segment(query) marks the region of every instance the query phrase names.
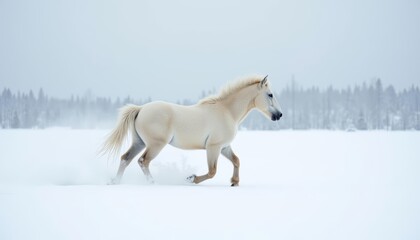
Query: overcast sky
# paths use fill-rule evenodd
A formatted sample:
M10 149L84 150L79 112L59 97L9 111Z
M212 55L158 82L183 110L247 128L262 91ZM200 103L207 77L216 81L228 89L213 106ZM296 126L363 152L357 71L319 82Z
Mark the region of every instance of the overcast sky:
M311 0L269 1L236 1L218 0L206 1L186 0L182 1L70 0L0 0L0 86L22 91L44 89L49 96L69 97L72 93L82 95L89 89L97 96L101 96L145 98L150 96L154 99L171 100L200 97L202 90L217 89L226 82L242 76L267 73L275 89L280 89L289 84L292 74L300 85L305 87L314 85L325 87L331 84L339 88L380 77L385 85L392 84L399 89L415 84L420 86L420 1L397 0L393 1L382 0L322 1Z

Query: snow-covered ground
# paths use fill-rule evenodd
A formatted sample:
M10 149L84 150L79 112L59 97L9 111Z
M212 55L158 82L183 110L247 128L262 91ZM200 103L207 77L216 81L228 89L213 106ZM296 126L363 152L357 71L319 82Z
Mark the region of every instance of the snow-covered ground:
M149 186L135 161L128 167L122 185L105 185L115 173L119 162L95 155L107 131L97 130L48 129L44 130L0 130L0 239L221 239L420 239L420 132L382 132L287 131L269 132L239 132L232 146L241 160L241 178L240 187L234 188L228 186L233 169L229 161L220 156L217 177L198 185L190 185L183 180L193 173L201 174L206 172L205 151L183 151L169 146L150 164L156 183Z

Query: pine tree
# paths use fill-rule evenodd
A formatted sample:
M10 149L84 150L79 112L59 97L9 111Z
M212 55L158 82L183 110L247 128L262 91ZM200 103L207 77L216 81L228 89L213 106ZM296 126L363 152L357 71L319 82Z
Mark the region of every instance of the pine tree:
M362 130L367 130L367 126L364 116L363 111L360 111L359 116L359 118L357 122L357 129Z
M13 118L11 124L11 128L20 128L21 126L20 121L18 115L16 111L14 111Z

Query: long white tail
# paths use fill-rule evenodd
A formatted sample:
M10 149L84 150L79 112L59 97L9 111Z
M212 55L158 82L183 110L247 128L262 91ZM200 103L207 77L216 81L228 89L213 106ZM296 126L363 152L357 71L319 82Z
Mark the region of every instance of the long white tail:
M129 130L131 134L137 134L135 130L134 123L135 119L141 110L141 106L129 104L121 108L119 114L119 119L116 127L110 134L104 143L100 152L103 154L109 153L113 157L117 155Z

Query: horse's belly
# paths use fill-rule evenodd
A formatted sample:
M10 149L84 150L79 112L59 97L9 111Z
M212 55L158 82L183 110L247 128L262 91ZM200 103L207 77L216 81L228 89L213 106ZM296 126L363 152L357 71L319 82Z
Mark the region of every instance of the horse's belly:
M175 147L183 149L204 149L206 144L206 137L208 136L208 132L202 127L200 127L192 123L187 125L180 124L173 128L173 134L169 144Z
M193 137L183 136L178 134L174 134L174 135L170 141L169 144L175 147L183 149L204 149L205 147L205 139L204 139L197 137Z

